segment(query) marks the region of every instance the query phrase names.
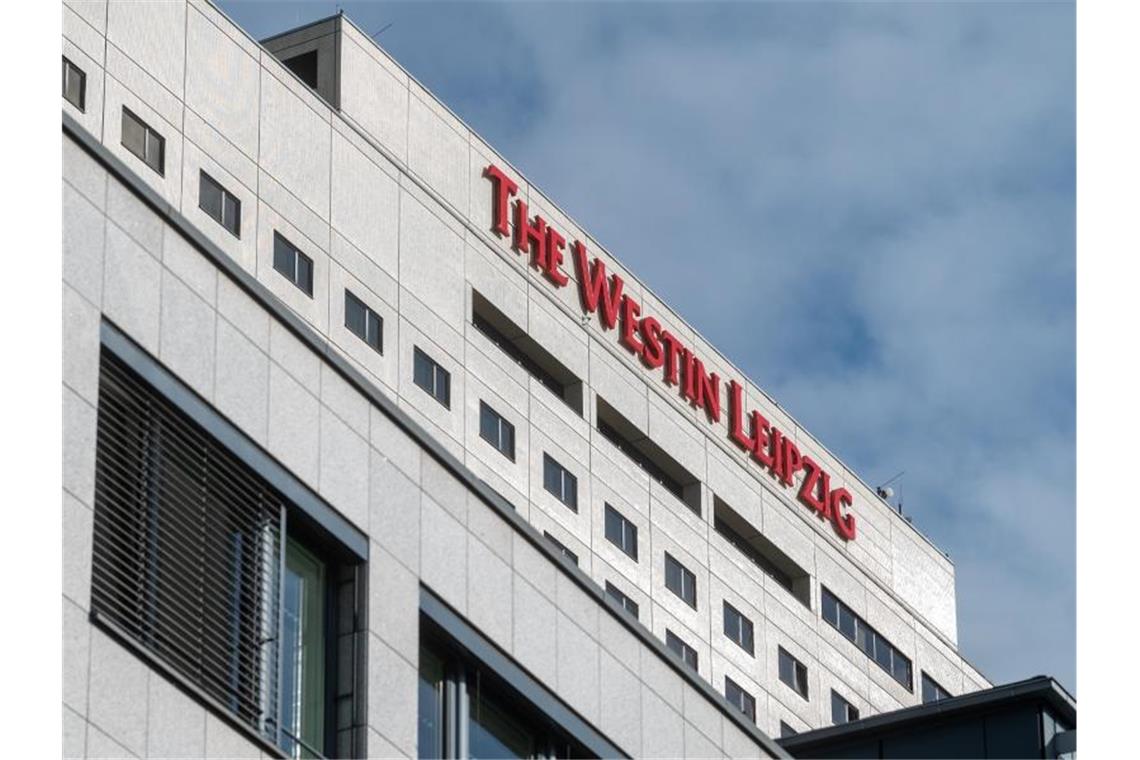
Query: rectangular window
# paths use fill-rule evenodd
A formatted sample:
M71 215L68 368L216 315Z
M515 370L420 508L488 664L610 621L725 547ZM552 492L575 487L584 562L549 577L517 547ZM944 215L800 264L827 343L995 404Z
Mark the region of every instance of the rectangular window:
M219 183L200 169L199 198L199 207L203 211L236 237L240 238L241 204L239 200Z
M723 622L725 635L751 655L754 655L753 622L726 601L723 604Z
M781 647L778 647L779 679L798 693L805 699L809 699L808 692L807 670L805 665Z
M515 461L515 427L484 402L480 400L480 436L511 461Z
M424 390L446 408L450 409L450 373L443 368L419 348L414 346L413 363L413 380L416 385Z
M548 454L544 452L544 488L553 495L561 502L576 512L578 511L577 496L577 478Z
M665 641L667 648L675 653L690 667L695 671L698 671L698 654L697 650L687 644L679 637L675 635L672 631L667 629L666 634Z
M502 672L478 657L425 616L421 616L421 643L419 656L417 740L417 758L575 758L608 756L578 740L565 725L558 722L546 711L559 700L547 698L536 704L536 694L514 688Z
M345 289L345 327L371 347L378 353L383 354L383 318L347 289Z
M351 736L364 728L352 716L361 714L354 666L367 638L367 620L358 614L363 586L356 579L367 576L364 562L329 531L320 528L270 481L105 347L100 362L91 608L94 620L140 651L146 652L166 674L201 691L245 728L281 748L290 757L354 753Z
M605 538L615 545L636 562L638 559L638 548L637 527L606 502L605 507Z
M753 696L746 691L729 677L725 676L725 696L728 701L750 719L754 724L756 719L755 708L755 700Z
M922 700L924 704L934 702L948 698L952 695L935 681L924 671L921 673L922 695Z
M62 86L63 97L80 111L85 113L86 74L68 58L63 57Z
M636 618L639 618L639 606L636 602L610 582L606 580L605 587L606 594L616 601L628 612Z
M692 607L697 610L696 593L696 576L666 551L665 556L665 586Z
M552 535L548 532L544 532L545 538L567 559L577 566L579 561L577 554L572 551Z
M850 722L855 721L859 719L859 711L849 702L833 689L831 692L831 700L832 722L836 725L841 725Z
M311 298L313 294L313 261L294 245L279 233L275 231L274 236L273 267L282 275Z
M164 175L165 140L162 136L124 106L122 110L121 133L121 141L122 145L160 175Z
M825 587L821 587L821 614L824 620L833 626L846 638L853 643L903 687L913 692L912 667L911 661L900 651L856 614Z
M534 378L541 385L559 398L581 417L582 411L582 382L576 375L477 291L472 292L472 325L490 341Z

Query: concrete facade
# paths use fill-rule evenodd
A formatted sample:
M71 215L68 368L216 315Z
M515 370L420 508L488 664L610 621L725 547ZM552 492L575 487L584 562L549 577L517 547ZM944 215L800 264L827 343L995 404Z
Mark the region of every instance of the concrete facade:
M620 347L617 333L583 317L572 287L555 290L492 230L491 187L482 170L492 162L512 174L526 202L570 239L584 240L644 306L723 378L746 378L552 202L344 17L329 20L339 51L339 109L332 107L209 2L128 3L64 1L63 53L87 74L84 111L65 101L64 170L64 731L67 756L256 756L264 751L125 650L89 620L100 326L112 322L369 537L368 755L415 756L419 589L430 589L621 749L632 756L759 756L770 751L710 691L723 694L726 675L755 697L758 728L768 735L829 725L832 688L867 716L919 703L919 673L927 672L954 695L990 685L957 651L953 564L753 383L744 396L853 494L860 536L846 543L729 443L725 418L714 425ZM471 324L477 292L582 381L582 414L565 404ZM700 481L699 516L599 433L594 414L599 397ZM810 579L807 606L750 562L712 527L718 498L804 570ZM915 689L905 689L820 617L820 588L824 585L912 660ZM121 144L120 117L125 106L165 137L165 171L156 174ZM198 172L206 171L242 202L241 236L237 238L198 208ZM274 232L289 239L314 261L314 294L307 296L273 268ZM346 287L383 319L383 353L376 352L343 325ZM412 356L418 346L451 374L449 409L412 383ZM515 425L515 459L511 462L478 435L481 400ZM546 453L577 476L578 510L573 512L542 487ZM637 562L606 540L602 515L608 502L639 528ZM701 685L648 638L663 641L668 628L698 651ZM696 609L665 588L666 551L696 575ZM754 656L721 632L724 600L754 623ZM808 667L808 700L778 680L778 646ZM599 596L608 580L640 605L640 622L631 622ZM550 551L546 532L579 556L576 571ZM481 482L513 507L515 518L493 507L475 486ZM411 420L448 458L426 447L398 419Z

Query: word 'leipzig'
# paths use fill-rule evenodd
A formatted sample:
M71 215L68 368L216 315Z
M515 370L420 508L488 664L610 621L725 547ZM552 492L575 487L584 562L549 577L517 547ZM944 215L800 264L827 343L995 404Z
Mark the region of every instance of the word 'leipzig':
M706 371L703 361L651 315L641 316L641 304L623 292L624 281L616 272L607 277L605 263L596 257L591 260L584 243L574 239L572 249L582 311L599 314L604 328L613 330L620 320L620 343L650 369L662 369L665 384L680 386L681 395L715 422L719 422L721 414L720 376ZM831 476L811 456L802 454L795 443L755 409L748 416L750 429L745 433L743 386L732 379L728 383L729 438L787 487L793 485L796 474L801 470L806 473L797 495L800 502L817 512L822 519L830 520L838 535L848 542L856 537L856 517L851 513L852 497L846 487L830 488ZM531 265L556 287L565 287L570 279L562 271L566 238L540 216L529 217L527 202L520 198L514 198L512 247L519 253L531 255ZM509 207L511 199L518 191L518 184L492 163L483 172L493 185L493 231L501 237L512 236Z

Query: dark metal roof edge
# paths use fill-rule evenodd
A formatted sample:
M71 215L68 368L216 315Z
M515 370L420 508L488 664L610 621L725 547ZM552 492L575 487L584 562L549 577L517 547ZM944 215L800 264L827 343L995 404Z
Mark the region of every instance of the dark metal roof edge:
M281 303L270 291L206 237L175 208L145 183L117 156L92 136L68 112L62 112L63 131L158 214L212 263L357 390L432 456L518 532L646 646L758 744L772 758L790 758L784 749L735 708L705 680L697 675L643 625L609 599L602 588L579 568L570 564L537 530L520 516L514 506L473 472L344 358L313 328Z
M808 750L816 744L876 733L885 729L897 728L949 714L969 712L997 703L1039 698L1047 701L1076 727L1076 704L1074 699L1052 676L1036 676L1031 678L975 692L879 714L853 722L802 733L778 740L787 751Z

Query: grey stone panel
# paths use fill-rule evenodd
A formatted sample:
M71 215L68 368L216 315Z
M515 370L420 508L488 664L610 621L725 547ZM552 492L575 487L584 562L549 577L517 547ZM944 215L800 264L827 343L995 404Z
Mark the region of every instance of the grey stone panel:
M200 758L206 755L206 710L163 677L152 674L149 683L149 697L147 731L147 756L161 758Z
M89 702L88 720L136 756L144 756L146 752L148 705L148 679L152 673L143 661L98 629L91 631Z

